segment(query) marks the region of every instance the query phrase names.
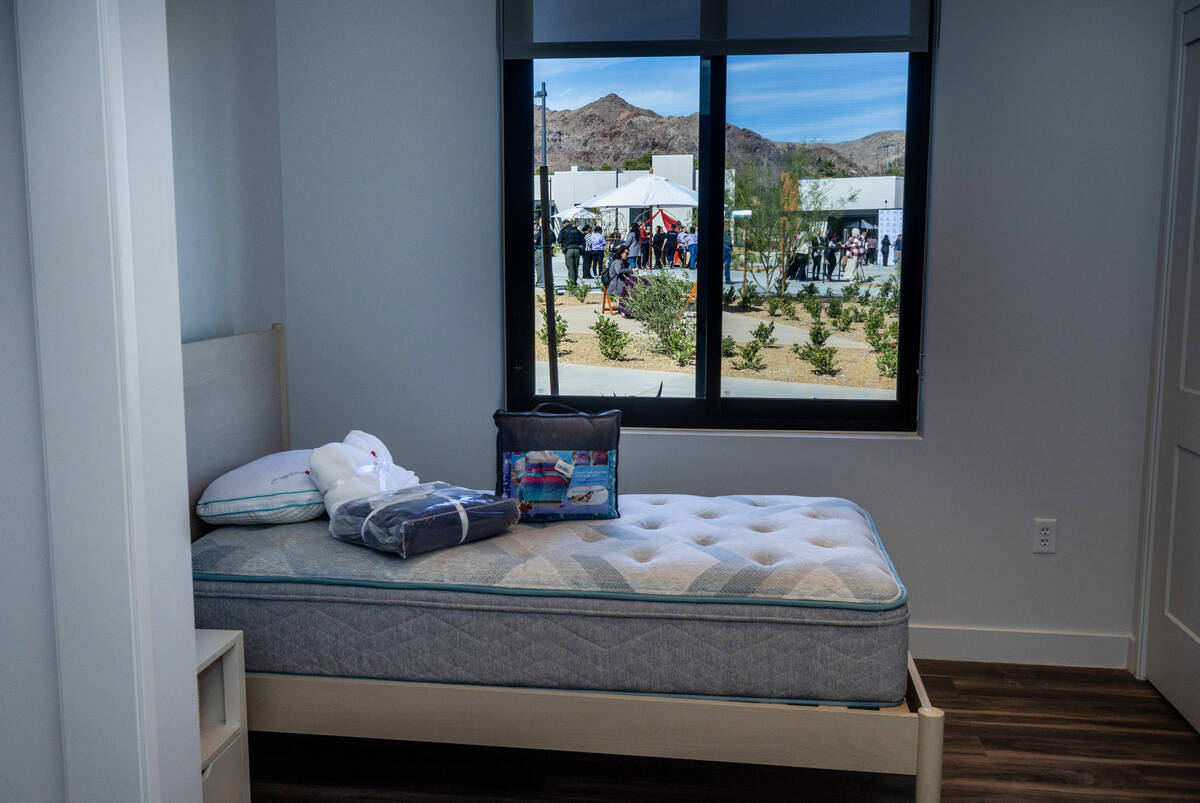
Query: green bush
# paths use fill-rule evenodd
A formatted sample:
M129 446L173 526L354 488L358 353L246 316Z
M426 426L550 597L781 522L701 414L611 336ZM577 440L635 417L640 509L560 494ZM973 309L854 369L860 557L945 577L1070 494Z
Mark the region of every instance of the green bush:
M858 299L860 288L859 283L853 282L844 286L841 291L844 301L854 301Z
M566 285L566 292L573 297L580 303L585 303L588 295L591 289L589 285L579 282L568 281Z
M818 289L815 283L809 282L802 287L796 294L796 298L802 302L806 298L816 297L818 294Z
M772 316L779 316L784 300L781 296L771 295L766 298L765 304L768 314Z
M781 305L781 311L783 315L789 319L795 319L797 316L797 312L795 304L791 299L785 298Z
M836 318L833 324L836 329L843 332L849 331L855 321L854 314L851 306L847 305Z
M767 347L774 344L777 340L773 335L775 324L774 322L763 322L756 326L751 333L752 337L763 347Z
M622 331L618 323L609 316L596 312L597 320L589 328L597 334L600 352L608 360L621 360L625 358L625 351L631 339L628 333Z
M889 378L896 378L898 370L898 349L889 342L879 349L876 360L878 369L883 376Z
M758 291L753 286L747 285L745 289L741 294L738 300L738 306L743 309L749 309L756 306L761 303L762 297Z
M694 333L690 333L686 330L675 330L667 335L664 352L667 356L675 360L678 366L686 366L695 359L696 344Z
M560 355L563 354L563 345L568 329L567 321L556 311L555 316L556 350L556 354ZM543 307L541 311L544 326L538 330L537 335L540 341L548 346L548 317L547 310Z
M883 328L885 320L883 312L877 307L873 306L867 314L864 323L864 334L867 342L872 350L878 351L883 340Z
M823 306L819 297L812 296L804 299L803 304L806 311L815 323L820 323L822 316Z
M724 306L733 306L737 299L737 292L734 286L730 286L725 288L722 294L722 302Z
M688 350L683 344L690 340L693 356L695 348L695 327L684 315L687 309L686 298L692 286L686 281L664 273L655 273L641 277L643 281L629 283L625 303L632 318L638 321L653 341L652 350L676 358Z
M727 335L722 337L721 346L721 353L723 357L733 357L737 352L737 344L733 337Z
M830 335L830 331L819 323L810 328L809 333L810 344L819 347L824 346Z
M766 367L761 352L761 344L757 341L752 341L740 347L740 351L741 359L732 362L732 367L738 370L750 370L759 371Z
M826 306L828 314L830 318L836 318L841 314L842 308L842 300L834 298L828 301Z
M834 375L837 371L837 362L835 358L837 352L837 348L832 346L826 346L822 347L814 347L810 350L808 360L812 365L814 373L821 375Z

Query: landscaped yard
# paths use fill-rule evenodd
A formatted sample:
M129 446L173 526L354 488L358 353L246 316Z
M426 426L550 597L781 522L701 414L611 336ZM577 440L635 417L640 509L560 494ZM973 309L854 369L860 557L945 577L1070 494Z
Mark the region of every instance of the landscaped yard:
M847 302L840 294L831 297L819 296L807 301L809 309L821 308L821 325L816 336L827 335L823 345L812 344L811 335L816 325L812 313L805 309L805 293L774 299L751 299L749 306L738 306L737 301L723 306L722 332L733 339L733 353L722 356L722 376L880 389L895 388L895 378L883 375L878 358L894 356L896 304L885 301L895 293L893 284L863 286L876 300ZM563 363L689 373L695 374L694 360L671 357L654 347L662 341L648 333L641 323L621 315L609 316L629 338L621 360L607 359L601 352L600 336L592 328L600 312L602 295L599 291L588 294L583 302L568 294L555 297L555 310L568 331L560 346L559 362ZM537 361L548 361L548 350L540 336L536 345ZM830 318L830 306L848 312L839 321ZM867 329L872 329L879 352L870 348ZM688 311L683 319L694 333L693 312ZM753 353L756 329L759 336L757 355L744 353L747 348ZM831 359L831 372L816 370ZM805 360L800 352L812 355L815 359ZM874 310L873 320L866 317Z

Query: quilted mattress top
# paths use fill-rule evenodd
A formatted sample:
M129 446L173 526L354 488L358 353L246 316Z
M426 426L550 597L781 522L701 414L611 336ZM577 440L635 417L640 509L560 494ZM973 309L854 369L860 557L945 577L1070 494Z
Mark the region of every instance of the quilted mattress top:
M195 579L459 590L506 594L809 606L885 610L902 606L907 596L868 513L845 499L789 496L624 495L620 497L621 518L518 525L501 536L404 559L333 539L324 520L287 525L220 528L193 543L193 568Z

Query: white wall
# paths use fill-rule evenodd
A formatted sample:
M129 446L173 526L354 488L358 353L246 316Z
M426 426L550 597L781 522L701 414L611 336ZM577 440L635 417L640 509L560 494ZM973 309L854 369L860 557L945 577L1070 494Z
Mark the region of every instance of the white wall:
M0 468L0 509L6 510L3 531L4 554L0 562L0 644L4 645L0 662L0 782L4 797L14 800L49 801L63 798L62 756L57 668L51 594L40 404L38 388L25 181L12 0L0 0L0 249L6 266L0 272L0 377L0 441L8 458Z
M1125 662L1133 590L1158 214L1165 142L1171 2L954 2L945 2L935 96L926 333L927 375L922 438L870 438L627 431L622 438L622 490L698 493L784 492L850 495L873 512L911 594L915 654L958 658L1121 665ZM357 426L377 431L421 476L488 486L494 470L492 409L500 401L503 320L499 293L497 63L493 14L465 1L434 10L416 2L321 3L314 0L280 0L277 14L290 374L295 444L320 443ZM1033 517L1059 518L1059 555L1031 555ZM428 235L449 208L464 235L433 241ZM447 197L442 188L464 186L477 192Z
M263 329L283 319L284 304L278 108L273 0L167 0L172 121L178 236L181 323L184 342Z
M293 446L341 440L350 428L363 428L384 438L397 461L428 479L447 479L486 487L492 483L494 430L490 415L501 403L502 354L500 240L499 81L495 5L465 0L439 3L399 0L330 3L319 0L279 0L277 15L290 398Z
M712 493L763 490L850 495L872 511L911 594L914 654L962 658L1124 665L1132 606L1162 167L1165 149L1172 2L1009 2L945 2L934 101L925 342L927 376L921 439L749 437L710 435L632 434L623 437L622 489ZM1059 518L1059 554L1050 558L1031 555L1033 517Z

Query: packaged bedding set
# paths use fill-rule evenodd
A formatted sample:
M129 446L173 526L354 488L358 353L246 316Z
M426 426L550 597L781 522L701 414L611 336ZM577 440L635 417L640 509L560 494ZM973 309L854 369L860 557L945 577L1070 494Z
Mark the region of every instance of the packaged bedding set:
M422 553L492 537L504 531L518 520L518 501L441 482L432 482L343 503L331 514L330 533L340 540L396 554L403 558Z

